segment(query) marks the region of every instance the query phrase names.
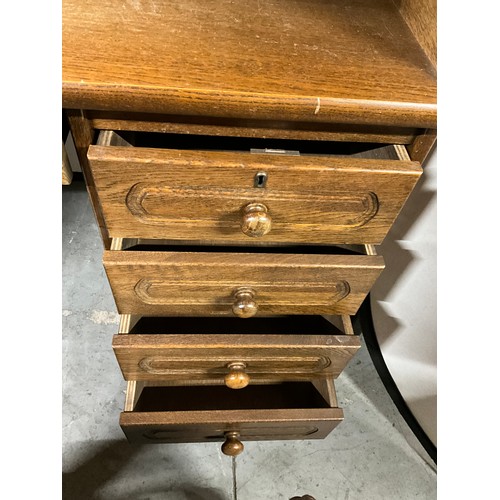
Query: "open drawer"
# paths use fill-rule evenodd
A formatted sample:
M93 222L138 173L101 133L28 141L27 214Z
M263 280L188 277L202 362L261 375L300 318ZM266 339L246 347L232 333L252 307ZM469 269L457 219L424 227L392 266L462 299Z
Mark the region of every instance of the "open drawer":
M103 262L119 313L149 316L233 316L244 318L255 316L286 315L354 315L384 268L383 257L374 255L361 255L345 254L341 248L309 247L213 247L145 246L137 245L123 250L113 244L112 249L104 252Z
M243 321L236 318L179 318L151 317L135 318L125 314L121 319L119 334L113 337L113 348L125 380L148 381L182 381L186 384L221 384L233 389L239 389L266 381L305 381L338 376L360 347L359 337L351 334L352 328L349 316L342 317L343 325L339 325L346 333L321 316L254 318Z
M338 408L333 382L330 378L313 382L292 382L251 385L240 391L234 391L224 386L187 386L159 385L162 383L128 381L125 409L120 416L120 424L129 441L133 443L223 442L222 451L229 455L236 455L244 449L241 441L300 439L318 439L326 437L343 419L343 411Z
M422 172L419 163L410 161L404 146L383 146L376 144L254 139L163 134L137 133L130 140L136 143L134 147L113 131L102 131L97 144L89 147L88 159L110 237L206 241L225 244L247 244L253 241L269 243L346 244L380 244L394 221Z

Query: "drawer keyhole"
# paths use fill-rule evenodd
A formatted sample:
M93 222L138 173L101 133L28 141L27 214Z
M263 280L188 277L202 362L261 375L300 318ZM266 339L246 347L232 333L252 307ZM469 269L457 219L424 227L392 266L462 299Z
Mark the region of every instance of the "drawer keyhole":
M254 182L254 187L259 188L265 188L267 181L267 177L268 177L266 172L259 172L255 175Z

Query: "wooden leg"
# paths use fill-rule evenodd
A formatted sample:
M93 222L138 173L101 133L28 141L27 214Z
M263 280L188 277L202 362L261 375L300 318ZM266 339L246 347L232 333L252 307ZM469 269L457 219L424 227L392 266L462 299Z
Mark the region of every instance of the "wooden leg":
M70 164L68 156L64 142L62 142L62 184L65 185L70 185L72 181L73 173Z
M110 249L111 241L105 224L101 206L97 194L92 174L89 165L87 157L87 151L93 140L94 131L90 123L83 110L66 110L77 154L96 219L100 230L102 239L105 249Z

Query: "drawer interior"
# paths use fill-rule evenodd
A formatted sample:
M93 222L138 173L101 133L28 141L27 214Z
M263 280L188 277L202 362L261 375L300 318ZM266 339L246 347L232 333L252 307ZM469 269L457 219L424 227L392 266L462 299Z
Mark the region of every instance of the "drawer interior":
M331 156L361 158L399 160L398 150L403 152L403 148L397 148L392 145L388 145L366 142L354 142L288 139L214 136L197 134L155 133L157 132L103 131L96 144L111 146L121 146L128 145L140 148L167 149L190 151L223 151L272 154L279 155L298 155ZM113 139L109 138L110 134L114 134Z
M277 383L247 387L237 392L224 387L204 386L186 387L132 381L128 382L125 409L120 416L120 425L131 443L204 442L220 442L226 438L228 432L235 433L243 440L322 439L343 420L343 410L338 408L333 382L330 378L312 382Z
M331 406L318 391L311 382L285 382L278 384L251 385L239 391L232 390L224 386L155 386L144 387L133 411L145 412L231 410L294 409L328 408Z
M315 245L299 244L290 244L282 243L275 245L249 244L243 245L239 244L221 245L207 245L202 242L198 244L185 244L185 242L170 240L127 239L123 241L121 249L128 252L147 252L166 251L217 253L228 253L232 254L239 253L266 254L287 254L292 255L296 254L319 255L366 255L363 246L347 246L320 244Z
M324 336L341 335L345 334L339 328L323 317L307 315L301 316L289 316L258 317L248 318L244 321L238 318L198 317L140 317L127 334L132 335L164 335L168 333L186 335L219 335L228 332L245 335L300 335L306 337L320 335Z

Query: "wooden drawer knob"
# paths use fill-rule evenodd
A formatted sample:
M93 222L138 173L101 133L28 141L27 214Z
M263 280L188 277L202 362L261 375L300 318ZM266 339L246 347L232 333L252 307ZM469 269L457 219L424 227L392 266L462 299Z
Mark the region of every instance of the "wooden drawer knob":
M249 384L250 378L248 374L244 371L246 367L245 363L235 362L227 365L229 372L224 379L226 386L231 389L241 389L245 387Z
M271 229L271 217L266 206L260 203L251 203L242 208L242 214L241 229L244 234L251 237L261 237L269 233Z
M224 454L230 456L234 456L238 455L243 452L244 446L239 439L240 434L237 432L227 432L224 434L226 439L222 445L221 449Z
M248 318L253 316L257 313L258 307L255 301L254 302L255 293L252 289L246 288L242 288L237 290L234 294L234 302L232 308L233 313L238 317L243 318Z

